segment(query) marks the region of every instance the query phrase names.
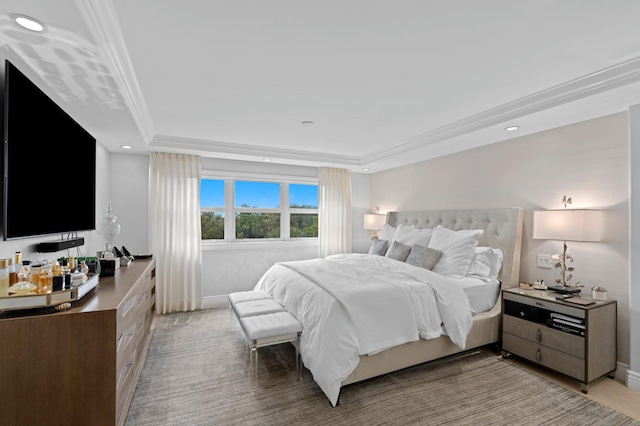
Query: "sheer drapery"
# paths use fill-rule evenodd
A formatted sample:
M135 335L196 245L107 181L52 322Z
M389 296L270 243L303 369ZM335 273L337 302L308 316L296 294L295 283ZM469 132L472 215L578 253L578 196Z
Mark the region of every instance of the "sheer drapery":
M197 156L162 153L150 153L149 232L150 247L156 260L156 311L161 314L177 311L192 311L202 308L202 266L201 243L200 202L201 158Z
M318 194L319 198L318 221L319 225L318 234L319 257L323 258L331 254L350 253L352 249L352 223L351 200L351 182L349 170L334 168L319 168Z

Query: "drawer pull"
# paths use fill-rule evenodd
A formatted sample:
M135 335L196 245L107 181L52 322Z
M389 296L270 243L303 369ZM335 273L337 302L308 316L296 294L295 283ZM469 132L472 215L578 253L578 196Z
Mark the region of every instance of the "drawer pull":
M536 335L536 341L537 343L541 343L542 337L541 331L542 330L538 329Z
M537 362L541 362L541 353L539 349L538 348L536 355L536 360Z

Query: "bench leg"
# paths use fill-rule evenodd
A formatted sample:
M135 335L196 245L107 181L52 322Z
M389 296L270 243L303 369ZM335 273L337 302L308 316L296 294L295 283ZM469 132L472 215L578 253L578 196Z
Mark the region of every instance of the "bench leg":
M257 347L256 347L252 345L250 349L250 354L251 370L252 377L256 380L257 380L258 372L258 352Z

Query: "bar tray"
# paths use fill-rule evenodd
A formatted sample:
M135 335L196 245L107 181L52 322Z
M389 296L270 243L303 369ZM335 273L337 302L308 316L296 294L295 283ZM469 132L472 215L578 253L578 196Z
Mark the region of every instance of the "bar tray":
M41 308L60 305L60 304L80 300L83 296L96 287L99 281L99 275L96 274L88 278L86 282L76 287L44 294L32 294L22 295L0 296L0 312L4 311L24 309Z

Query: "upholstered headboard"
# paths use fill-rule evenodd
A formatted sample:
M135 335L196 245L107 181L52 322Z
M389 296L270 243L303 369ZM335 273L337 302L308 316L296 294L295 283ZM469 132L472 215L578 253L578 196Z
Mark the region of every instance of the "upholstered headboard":
M484 233L478 245L498 248L503 251L503 265L498 277L502 283L502 288L518 287L519 283L519 275L522 235L523 215L523 208L498 208L494 209L442 210L415 211L411 212L388 212L387 217L387 224L396 227L401 224L409 226L413 225L417 228L429 229L441 225L453 230L483 229Z

